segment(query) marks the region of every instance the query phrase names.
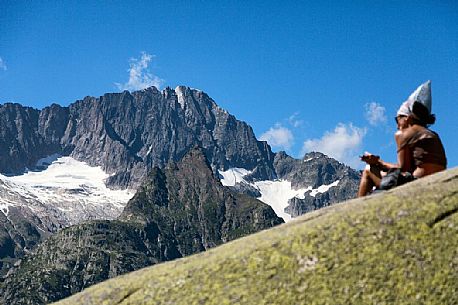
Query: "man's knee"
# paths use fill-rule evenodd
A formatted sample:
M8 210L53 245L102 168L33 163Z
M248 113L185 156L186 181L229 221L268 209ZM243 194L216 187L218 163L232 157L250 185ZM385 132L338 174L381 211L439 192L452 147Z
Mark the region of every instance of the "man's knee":
M371 172L370 168L366 167L362 172L362 177L364 178L368 178L366 177L370 176Z

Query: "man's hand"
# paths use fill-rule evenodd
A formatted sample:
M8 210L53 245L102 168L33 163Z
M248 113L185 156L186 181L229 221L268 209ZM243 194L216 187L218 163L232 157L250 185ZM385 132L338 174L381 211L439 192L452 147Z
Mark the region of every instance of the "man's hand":
M365 152L363 156L360 157L363 162L365 162L370 165L378 165L380 160L380 157L376 155L371 154L367 152Z

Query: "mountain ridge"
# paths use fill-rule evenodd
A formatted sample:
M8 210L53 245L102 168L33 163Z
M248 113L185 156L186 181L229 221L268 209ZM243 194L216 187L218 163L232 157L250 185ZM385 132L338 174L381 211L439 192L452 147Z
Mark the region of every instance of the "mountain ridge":
M175 90L167 88L160 92L154 87L135 92L107 93L98 98L86 97L65 107L54 104L41 110L8 103L0 106L0 149L0 173L21 173L26 168L32 168L38 159L57 153L70 156L94 166L100 166L107 172L114 173L106 183L113 187L136 187L149 170L156 166L162 167L170 160L178 161L191 147L197 144L203 147L213 169L244 166L254 170L255 177L268 179L276 177L271 162L274 156L266 142L257 141L250 126L219 107L206 93L179 85Z
M338 179L340 184L333 188L331 193L298 200L294 199L288 208L288 213L295 216L311 210L350 198L356 194L359 173L321 154L309 153L302 162L288 156L283 152L273 153L267 143L256 139L252 129L247 123L240 121L219 106L205 92L178 85L174 90L168 87L161 91L153 87L134 92L106 93L98 98L88 96L65 107L53 104L40 110L9 103L0 106L0 173L8 174L21 173L27 168L34 169L38 160L53 154L68 156L92 166L100 166L109 176L105 182L112 189L135 189L154 166L163 167L171 160L176 162L195 145L202 147L214 173L231 168L243 168L251 172L245 179L249 182L280 179L291 181L293 188L312 187L333 183ZM260 193L250 187L236 185L235 190L254 196Z

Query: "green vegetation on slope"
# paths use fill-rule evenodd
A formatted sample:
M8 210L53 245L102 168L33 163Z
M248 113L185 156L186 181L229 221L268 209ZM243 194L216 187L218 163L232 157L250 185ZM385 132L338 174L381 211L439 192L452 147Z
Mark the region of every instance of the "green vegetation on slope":
M200 254L147 268L113 279L87 289L83 292L61 302L60 304L442 304L458 304L458 169L454 169L409 184L385 193L351 201L308 214L290 223L237 240Z

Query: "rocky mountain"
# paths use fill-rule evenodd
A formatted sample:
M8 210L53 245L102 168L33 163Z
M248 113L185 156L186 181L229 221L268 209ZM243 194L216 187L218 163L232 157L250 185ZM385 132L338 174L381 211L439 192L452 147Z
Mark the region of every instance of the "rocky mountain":
M285 211L293 217L299 216L303 214L335 203L354 198L359 185L360 176L358 172L341 163L318 152L307 153L302 160L295 159L282 152L275 154L274 163L274 167L279 178L290 181L294 189L305 188L307 189L302 198L294 197L289 200ZM335 184L335 187L331 187L324 192L317 192L312 195L313 189L316 189L323 185L332 185Z
M254 232L283 222L273 211L270 207L257 200L245 195L233 193L221 185L219 179L215 177L202 151L198 148L193 148L180 162L169 164L164 171L156 167L151 173L147 183L143 185L124 209L119 219L129 221L138 221L144 223L154 223L172 233L179 243L179 251L183 256L213 247L220 243L246 235L250 232ZM173 215L173 219L167 218L168 215ZM146 201L149 205L145 206Z
M18 176L0 176L0 280L12 266L16 260L32 249L45 238L63 228L92 219L114 219L118 217L129 199L133 196L133 192L122 190L109 190L104 183L104 179L109 176L99 168L92 167L68 157L57 157L40 161L40 167L46 167L44 171L31 172Z
M426 177L384 193L350 201L306 214L289 223L226 244L199 255L146 268L94 286L57 304L224 304L426 304L449 305L458 304L458 168Z
M9 269L13 267L18 258L22 257L32 249L36 247L41 241L53 233L57 231L58 227L52 227L45 230L42 229L43 225L41 219L26 209L13 207L9 209L8 214L0 213L0 279L4 276ZM57 219L56 221L50 223L60 223Z
M128 203L116 221L93 221L63 229L47 239L11 269L0 288L0 295L4 304L45 304L71 295L91 285L115 276L153 264L185 256L206 250L231 240L274 226L283 222L269 206L251 197L233 193L223 186L214 174L202 150L194 147L178 163L170 162L164 169L154 168L134 196Z
M201 91L179 86L174 90L167 88L161 92L154 87L135 92L109 93L98 98L87 97L66 107L54 104L41 110L34 109L17 104L7 103L0 106L0 172L6 174L22 173L26 168L34 168L37 161L52 154L67 155L93 166L101 166L104 171L111 174L106 183L111 186L123 188L127 187L136 188L149 171L155 166L162 167L170 160L178 161L190 148L196 145L202 147L214 170L235 167L242 167L253 170L253 177L260 179L271 179L275 177L275 172L272 166L273 154L266 143L257 141L251 127L240 121L218 106L208 95Z
M272 206L277 214L287 221L302 214L349 199L354 198L359 184L359 173L347 166L321 153L315 152L306 154L302 160L292 158L284 152L275 153L273 165L278 179L258 181L252 179L251 171L241 168L230 169L226 171L219 171L223 184L237 192L242 193L258 198Z
M125 188L136 189L153 166L164 167L170 160L177 161L191 148L197 145L203 148L215 174L234 168L242 168L250 172L244 179L249 183L233 187L240 192L259 197L259 190L253 186L253 182L280 179L290 181L293 189L329 185L339 180L331 193L302 201L294 200L289 204L288 213L295 216L309 210L347 199L356 193L357 173L349 168L320 154L309 154L302 160L296 160L281 152L274 155L266 142L258 141L249 125L238 120L220 107L204 92L179 85L175 90L168 88L160 91L153 87L134 92L108 93L98 98L87 97L66 107L54 104L41 110L10 103L0 105L0 174L15 175L27 169L36 169L38 160L54 154L68 156L92 166L98 166L109 175L104 182L111 188Z

